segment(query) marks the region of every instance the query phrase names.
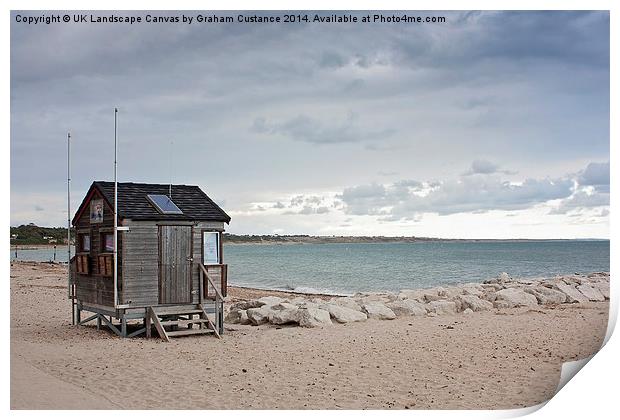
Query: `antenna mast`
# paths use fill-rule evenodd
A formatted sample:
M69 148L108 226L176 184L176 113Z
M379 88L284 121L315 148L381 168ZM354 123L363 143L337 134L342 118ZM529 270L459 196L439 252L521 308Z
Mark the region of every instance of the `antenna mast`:
M114 306L117 307L118 303L118 265L117 256L118 234L118 196L117 173L117 117L118 109L114 107L114 252L113 256L114 260Z
M70 194L70 184L71 180L70 175L70 143L71 135L69 131L67 134L67 246L68 258L67 262L68 272L68 296L71 300L72 310L72 325L75 325L75 300L74 296L72 292L71 275L71 232L70 234L71 226Z

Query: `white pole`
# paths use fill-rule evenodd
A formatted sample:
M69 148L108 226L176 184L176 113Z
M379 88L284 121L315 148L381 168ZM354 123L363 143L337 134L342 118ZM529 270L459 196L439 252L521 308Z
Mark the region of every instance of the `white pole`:
M114 261L114 306L117 307L118 303L118 280L117 278L118 274L117 255L118 233L118 197L117 174L117 116L118 110L116 107L114 110L114 255L113 253Z
M70 141L71 135L69 131L67 134L67 242L68 258L67 262L68 272L68 296L71 300L72 308L72 324L75 325L74 306L74 299L72 295L71 286L71 265L70 267L71 253L70 245L71 239L71 233L70 235L71 226L70 196Z

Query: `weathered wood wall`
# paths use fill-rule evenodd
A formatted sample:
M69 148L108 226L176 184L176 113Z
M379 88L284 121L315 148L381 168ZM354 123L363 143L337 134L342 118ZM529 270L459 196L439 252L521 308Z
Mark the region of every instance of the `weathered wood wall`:
M157 221L141 221L123 220L121 225L129 227L129 232L119 232L119 237L123 238L122 245L119 249L123 255L122 276L123 280L122 291L120 295L120 303L132 306L144 306L157 305L159 301L159 246L158 225L164 225L183 224L183 222ZM200 263L202 259L202 244L201 231L206 230L224 230L224 222L201 222L193 226L193 257L195 263ZM192 303L198 303L199 299L198 295L200 274L198 265L194 263L192 271Z
M76 222L75 229L79 240L79 235L86 233L90 235L90 252L82 252L80 247L80 242L76 240L76 255L88 255L90 270L90 275L79 274L75 274L76 292L77 299L85 303L92 303L114 307L114 300L113 277L105 275L99 271L99 267L97 261L98 256L102 254L111 255L103 250L102 238L102 234L107 233L113 233L114 220L113 209L104 201L103 223L90 224L90 202L87 203L87 207ZM95 189L90 201L103 198ZM121 239L119 234L119 250L122 246ZM122 264L120 252L119 254L119 266ZM119 283L122 283L122 277L119 272Z

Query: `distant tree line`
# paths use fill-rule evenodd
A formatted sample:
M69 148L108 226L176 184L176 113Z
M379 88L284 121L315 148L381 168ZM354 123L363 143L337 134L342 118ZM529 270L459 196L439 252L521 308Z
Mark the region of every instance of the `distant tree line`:
M25 225L21 225L17 227L10 227L10 243L17 245L30 245L53 244L61 245L66 244L67 236L67 232L66 228L60 227L41 227L32 223ZM71 233L72 239L74 236L73 227Z

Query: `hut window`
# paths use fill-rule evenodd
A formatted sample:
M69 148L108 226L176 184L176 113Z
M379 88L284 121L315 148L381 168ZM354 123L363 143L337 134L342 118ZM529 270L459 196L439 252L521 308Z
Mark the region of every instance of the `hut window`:
M89 252L90 250L90 235L88 234L82 234L81 237L81 251L85 252Z
M103 247L102 251L105 252L113 252L114 250L114 234L108 233L102 235L103 237L102 243Z
M203 264L207 265L210 264L220 264L220 232L203 232Z
M173 201L166 195L154 194L150 194L146 197L152 205L162 214L184 214Z

